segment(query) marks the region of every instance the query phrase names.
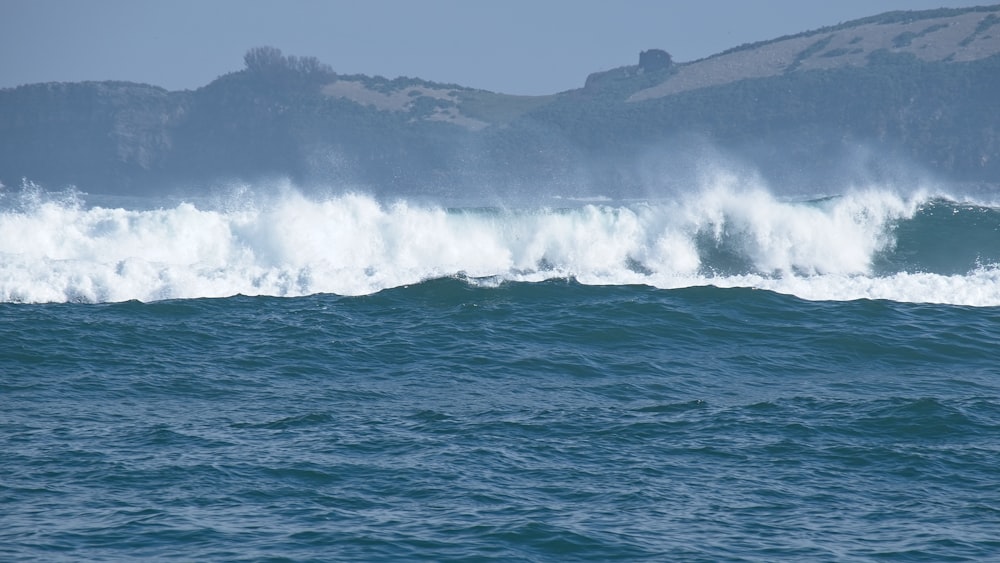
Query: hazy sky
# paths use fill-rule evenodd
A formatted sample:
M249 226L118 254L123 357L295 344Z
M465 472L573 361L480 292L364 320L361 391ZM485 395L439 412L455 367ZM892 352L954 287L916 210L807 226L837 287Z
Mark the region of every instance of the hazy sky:
M679 62L695 60L744 43L768 39L893 10L969 6L977 3L942 0L491 0L324 0L0 0L0 88L42 81L121 80L151 83L170 89L194 89L243 66L242 57L249 47L268 45L280 48L285 54L315 56L339 73L415 77L516 94L545 94L580 87L589 73L637 62L640 49L665 48Z

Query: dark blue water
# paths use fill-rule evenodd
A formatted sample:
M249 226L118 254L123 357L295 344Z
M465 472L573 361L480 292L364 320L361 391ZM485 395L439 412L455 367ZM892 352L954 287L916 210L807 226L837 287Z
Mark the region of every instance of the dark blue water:
M808 300L762 289L708 287L661 289L639 285L585 285L569 280L481 283L463 277L447 276L362 296L243 297L110 303L0 304L0 559L13 561L150 560L424 560L981 561L1000 557L1000 308L878 300ZM897 278L897 285L926 279L913 274Z

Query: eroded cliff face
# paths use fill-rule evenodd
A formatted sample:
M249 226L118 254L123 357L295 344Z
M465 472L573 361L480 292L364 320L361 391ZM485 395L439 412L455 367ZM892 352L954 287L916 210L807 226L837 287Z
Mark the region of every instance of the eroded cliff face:
M151 174L160 168L173 145L172 128L184 117L188 96L183 92L170 92L154 86L120 82L85 82L36 84L0 91L0 128L4 133L0 138L0 180L9 185L23 176L49 184L68 184L81 181L94 185L116 185Z

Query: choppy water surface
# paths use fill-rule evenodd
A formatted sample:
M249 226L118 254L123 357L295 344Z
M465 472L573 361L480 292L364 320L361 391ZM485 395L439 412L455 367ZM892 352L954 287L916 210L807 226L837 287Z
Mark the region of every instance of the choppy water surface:
M716 560L820 559L981 560L1000 555L1000 494L995 484L1000 457L1000 388L996 344L1000 339L1000 309L869 301L811 302L766 291L710 288L595 287L564 281L483 286L446 278L361 297L242 297L111 304L0 305L2 364L0 446L3 452L1 557L17 560L144 559L222 560L293 559L659 559Z

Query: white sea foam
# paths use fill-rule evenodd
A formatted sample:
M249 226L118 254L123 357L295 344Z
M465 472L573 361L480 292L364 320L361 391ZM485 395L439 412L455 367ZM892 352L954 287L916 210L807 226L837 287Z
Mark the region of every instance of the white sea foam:
M643 284L667 289L701 285L762 288L814 300L882 299L984 306L1000 306L1000 272L988 266L964 275L896 272L876 274L871 266L877 254L893 248L892 223L912 217L925 196L904 197L886 189L855 190L839 197L809 202L781 201L762 189L720 181L676 200L615 205L586 205L562 209L448 209L404 202L383 203L364 195L352 194L316 199L289 192L263 203L220 206L186 203L152 211L86 206L72 199L24 201L0 213L0 302L94 302L250 295L295 296L316 293L360 295L440 277L459 275L486 283L572 277L585 284ZM721 256L746 269L728 272Z

